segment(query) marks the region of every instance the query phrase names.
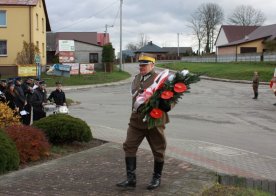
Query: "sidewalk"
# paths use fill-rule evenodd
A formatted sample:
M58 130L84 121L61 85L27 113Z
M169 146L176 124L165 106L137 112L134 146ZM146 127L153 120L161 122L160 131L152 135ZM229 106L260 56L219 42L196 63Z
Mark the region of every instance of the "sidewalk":
M152 154L149 151L140 149L137 156L138 161L137 166L137 187L133 190L122 190L114 185L120 181L125 179L125 170L123 149L121 145L113 143L106 143L104 145L48 162L43 164L31 167L0 176L0 195L18 195L22 196L27 195L64 195L68 196L75 195L119 195L117 196L126 195L182 195L198 195L203 191L214 184L217 179L214 173L201 167L195 166L183 161L167 157L164 168L161 187L157 190L151 191L145 189L151 178L153 166Z

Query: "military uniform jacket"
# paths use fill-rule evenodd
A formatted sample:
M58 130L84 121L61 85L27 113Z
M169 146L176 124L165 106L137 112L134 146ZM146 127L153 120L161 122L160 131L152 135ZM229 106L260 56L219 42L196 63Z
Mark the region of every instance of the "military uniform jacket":
M141 93L147 88L151 86L153 84L154 80L157 75L158 74L153 71L143 77L141 74L136 75L133 81L131 86L132 100L132 111L130 119L129 126L131 126L140 129L148 129L148 125L147 122L143 122L145 115L141 113L141 112L138 107L138 111L134 111L134 104L137 96ZM162 121L164 125L169 122L169 118L167 114L168 113L164 113Z
M44 112L43 110L43 106L42 104L47 102L47 95L46 91L43 92L42 90L37 88L34 92L31 99L31 105L33 106L33 110L36 112Z

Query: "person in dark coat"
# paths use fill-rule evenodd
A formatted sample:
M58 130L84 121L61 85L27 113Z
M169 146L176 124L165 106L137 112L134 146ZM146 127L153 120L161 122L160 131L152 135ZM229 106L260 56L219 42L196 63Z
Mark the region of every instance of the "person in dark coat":
M23 110L25 105L27 104L24 92L21 86L22 81L20 77L16 77L18 78L15 78L15 89L18 102L19 111L22 111Z
M65 94L62 90L62 84L60 82L56 82L56 90L51 92L50 96L48 98L49 101L52 101L52 99L57 106L62 106L66 105L66 99Z
M252 81L253 80L252 88L253 86L254 97L251 99L257 99L258 97L258 91L259 81L259 77L258 72L255 71L254 74Z
M16 110L18 113L19 111L18 103L19 105L18 97L15 90L15 86L13 81L9 81L7 87L5 94L6 100L8 105L12 110Z
M22 84L21 86L23 90L26 100L27 103L24 108L27 113L25 114L27 115L22 116L22 118L23 124L28 125L30 125L31 119L31 101L32 95L34 91L32 87L33 80L31 78L27 78Z
M5 92L7 87L6 82L6 80L1 80L0 83L0 102L5 103L6 101Z
M3 93L5 93L7 86L7 81L3 79L0 81L0 91Z
M31 98L31 104L33 107L33 121L36 121L44 117L46 117L46 113L43 109L43 107L47 102L47 98L46 85L44 81L40 81L38 84L38 87L35 89L33 94Z
M170 109L170 106L165 108L166 107L162 106L164 113L162 120L162 125L154 127L149 130L147 122L144 122L143 120L145 116L139 109L138 107L137 111L134 106L136 99L136 97L146 89L152 85L157 74L154 70L155 59L148 54L144 54L139 57L139 69L140 73L136 75L133 81L131 86L132 98L132 112L131 114L125 142L123 143L123 147L125 154L125 161L126 167L127 179L121 182L116 184L118 187L125 188L134 188L136 185L136 176L135 172L136 168L136 154L139 146L142 142L144 138L146 138L151 148L154 158L154 167L152 179L147 188L149 190L155 189L159 187L161 183L161 177L164 163L164 159L166 146L166 139L164 133L165 128L165 124L169 122L169 119L167 113ZM161 105L159 105L159 106L161 110Z

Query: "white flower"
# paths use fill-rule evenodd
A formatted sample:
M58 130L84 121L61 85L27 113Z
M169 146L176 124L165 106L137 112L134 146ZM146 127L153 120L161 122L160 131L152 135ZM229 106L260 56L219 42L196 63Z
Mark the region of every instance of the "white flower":
M172 74L168 77L168 81L172 82L175 77L175 76L176 75Z
M185 76L190 73L189 72L188 70L182 70L181 72L183 76Z

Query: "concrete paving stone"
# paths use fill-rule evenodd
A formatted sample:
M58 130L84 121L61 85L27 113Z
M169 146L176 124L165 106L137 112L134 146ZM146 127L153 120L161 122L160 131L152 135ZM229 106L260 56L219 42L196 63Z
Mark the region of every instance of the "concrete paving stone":
M125 173L124 156L121 145L113 143L106 143L104 145L74 154L39 165L27 168L0 176L0 195L48 195L121 195L159 195L159 193L166 195L180 194L185 195L191 192L199 193L201 187L211 186L215 183L212 179L215 174L206 169L198 169L198 167L182 161L170 158L165 163L161 186L158 190L150 191L146 190L146 186L150 182L153 168L153 157L150 151L139 149L137 157L137 187L131 191L122 190L114 185L120 181L125 180ZM181 165L190 166L187 168L194 168L197 172L192 175L203 175L205 180L203 181L196 178L195 176L191 179L183 178L188 172L186 167L181 167ZM183 191L183 187L187 187L187 193ZM206 175L211 175L206 179Z

